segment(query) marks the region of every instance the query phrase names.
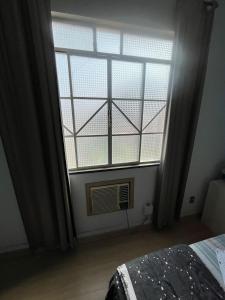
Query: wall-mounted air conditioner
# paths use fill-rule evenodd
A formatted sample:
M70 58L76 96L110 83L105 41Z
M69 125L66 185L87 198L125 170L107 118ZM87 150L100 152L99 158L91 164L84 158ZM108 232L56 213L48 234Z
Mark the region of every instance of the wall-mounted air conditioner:
M92 215L103 214L133 208L134 200L134 178L129 178L127 179L122 179L100 182L90 183L86 184L87 211L87 215L91 216Z

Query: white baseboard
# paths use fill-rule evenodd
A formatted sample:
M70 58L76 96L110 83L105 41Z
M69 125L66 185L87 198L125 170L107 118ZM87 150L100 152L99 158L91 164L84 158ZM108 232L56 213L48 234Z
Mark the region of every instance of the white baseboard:
M99 229L90 231L86 231L78 233L77 237L79 238L83 238L88 237L99 235L106 233L117 231L125 229L128 229L128 226L125 224L122 225L110 227L106 227ZM142 223L137 223L135 224L130 224L130 228L133 228L144 224Z

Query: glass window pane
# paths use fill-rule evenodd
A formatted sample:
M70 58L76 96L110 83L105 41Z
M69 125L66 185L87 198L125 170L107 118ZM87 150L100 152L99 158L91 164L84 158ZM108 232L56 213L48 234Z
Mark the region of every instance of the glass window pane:
M108 109L106 104L87 124L79 133L78 135L80 136L85 135L107 135L108 133Z
M168 94L169 77L170 73L170 66L168 65L157 64L151 63L147 63L146 66L146 71L145 92L145 96L144 94L145 99L156 100L167 100Z
M142 102L143 101L139 101L131 100L132 101L127 100L114 100L113 102L118 106L129 119L139 130L140 128L141 124Z
M84 167L93 166L104 165L108 164L108 137L78 137L77 140L78 162L78 167Z
M141 97L142 79L142 71L143 67L142 64L138 63L119 61L112 61L112 97L115 98L136 99L134 98L140 99Z
M97 47L97 51L99 52L110 53L119 54L120 52L120 31L118 30L103 28L97 28L96 31Z
M69 79L68 66L67 55L65 54L60 53L56 53L55 58L56 56L56 65L57 71L58 85L60 97L70 97L70 90Z
M71 67L72 77L73 95L76 97L94 97L107 98L107 61L104 59L100 59L87 57L75 56L71 56Z
M140 57L152 58L157 59L171 60L172 56L173 42L172 40L155 38L146 36L124 33L123 38L123 54L128 55Z
M163 133L164 131L165 118L166 108L163 108L158 115L156 115L144 130L143 132L146 133Z
M112 139L112 163L115 164L133 162L137 162L139 159L139 142L140 138L139 135L129 136L124 135L122 136L113 136Z
M137 129L132 125L120 111L116 108L114 104L112 106L112 133L115 134L132 134L138 133Z
M60 103L61 111L62 120L63 126L64 135L69 135L73 134L73 126L72 115L71 104L71 100L67 99L61 99Z
M154 121L163 109L166 105L167 102L163 101L144 101L143 119L143 129L148 125L150 121Z
M141 162L159 161L161 157L161 152L163 135L161 134L145 134L143 135L142 136L141 155Z
M78 24L72 24L61 22L54 21L52 24L53 31L53 35L54 43L55 47L61 48L76 49L80 50L93 51L93 30L91 27L76 25Z
M83 99L74 99L74 108L75 120L75 124L76 132L80 130L80 129L94 114L106 101L105 100Z
M64 138L65 144L64 142L66 155L67 167L68 169L72 169L76 168L76 160L75 151L74 140L73 136L72 138L69 137L70 138L65 137L67 138Z

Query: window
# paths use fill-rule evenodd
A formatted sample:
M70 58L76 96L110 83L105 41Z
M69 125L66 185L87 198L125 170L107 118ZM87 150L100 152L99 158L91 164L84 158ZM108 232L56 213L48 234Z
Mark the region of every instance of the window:
M130 33L118 28L110 28L57 21L53 21L53 32L56 55L56 62L65 147L68 169L74 170L123 165L138 164L149 162L156 162L160 161L168 93L173 43L172 39L151 37L145 34Z

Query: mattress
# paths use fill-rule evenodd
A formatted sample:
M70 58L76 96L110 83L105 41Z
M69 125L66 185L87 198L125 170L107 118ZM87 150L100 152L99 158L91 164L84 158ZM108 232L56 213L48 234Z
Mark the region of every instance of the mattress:
M209 270L219 283L220 285L224 290L225 292L225 287L217 258L216 253L216 249L220 249L225 250L225 234L218 236L205 240L192 244L190 246Z
M215 237L189 245L178 245L171 248L160 250L135 259L118 267L116 272L110 282L109 291L106 297L107 300L125 300L174 299L225 299L225 287L216 254L216 249L225 250L225 235Z

